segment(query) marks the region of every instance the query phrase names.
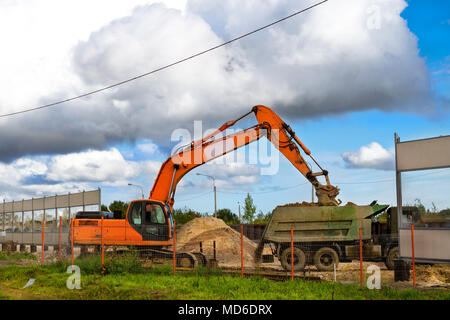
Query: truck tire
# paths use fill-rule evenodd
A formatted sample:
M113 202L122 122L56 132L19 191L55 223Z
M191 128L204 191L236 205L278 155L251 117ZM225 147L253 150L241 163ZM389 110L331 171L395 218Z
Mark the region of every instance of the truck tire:
M388 253L385 259L385 263L386 267L390 270L394 270L395 269L394 262L395 259L398 259L399 253L399 248L397 247L392 247L388 252Z
M329 247L322 247L314 254L313 261L315 266L321 271L333 271L334 269L334 265L338 266L339 262L339 258L338 255L335 250Z
M297 247L294 247L293 251L294 263L293 267L294 271L303 271L306 263L306 257L304 251ZM280 261L283 268L287 271L291 271L291 247L286 247L282 252L280 257Z

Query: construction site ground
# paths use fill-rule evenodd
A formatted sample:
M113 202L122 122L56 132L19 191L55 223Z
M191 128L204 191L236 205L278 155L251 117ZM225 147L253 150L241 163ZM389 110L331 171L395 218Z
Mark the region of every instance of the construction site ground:
M177 252L197 252L201 250L208 259L213 259L215 251L218 267L229 273L241 274L241 235L226 224L222 220L211 217L194 219L177 229L177 243L176 247ZM360 285L360 264L358 260L348 263L339 263L335 273L319 271L315 266L307 266L303 272L296 272L295 277L313 280L326 281ZM254 253L257 246L256 242L243 236L243 259L244 271L246 275L259 274L275 274L274 279L290 279L291 271L285 271L281 266L278 259L274 256L274 263L254 264ZM416 288L438 288L446 290L450 289L450 265L416 265ZM369 262L363 261L364 285L368 276L365 272L368 266L375 264L380 268L381 286L402 289L413 288L412 271L410 281L394 282L394 271L388 270L383 262ZM18 265L25 266L41 264L41 251L39 250L33 254L37 259L0 259L0 266ZM56 262L59 258L58 251L44 251L44 263ZM64 248L61 256L68 262L71 257L70 248ZM263 254L272 254L270 247L266 244ZM106 247L106 256L112 254L114 248ZM75 257L80 256L80 251L78 247L75 251ZM31 254L25 254L25 258L29 258Z
M395 287L402 290L392 289L384 285L381 290L371 290L359 287L355 281L352 285L344 285L340 283L334 283L332 274L309 271L314 276L321 275L325 281L289 281L289 276L282 282L264 278L252 277L241 279L240 275L227 276L219 270L178 271L174 277L171 266L161 266L138 271L108 273L104 275L97 271L92 274L92 261L83 261L83 257L74 261L82 269L81 290L68 290L65 285L69 275L64 268L72 263L67 258L62 266L49 263L55 259L48 256L44 267L40 266L39 254L36 254L37 260L9 260L0 262L0 299L221 299L225 300L234 299L358 299L450 299L450 290L445 288L421 287L421 277L423 273L418 272L418 287L414 290L410 282ZM342 264L342 269L350 268L356 279L357 275L356 267L359 263L355 262ZM35 279L34 283L25 289L24 285L31 279ZM337 275L338 282L345 281ZM382 275L393 272L385 270Z
M431 289L439 289L450 290L450 265L416 265L416 288ZM363 262L364 280L365 285L369 275L366 274L367 267L374 264L380 268L381 280L382 287L389 287L399 289L408 289L413 288L413 275L411 270L410 281L394 282L394 270L388 270L383 262ZM350 284L359 285L360 281L360 263L356 260L352 262L339 263L336 272L336 281L343 284ZM290 278L291 273L283 269L276 257L273 263L266 263L257 265L249 264L244 267L244 272L248 275L269 274L284 275L286 280ZM318 271L315 266L307 266L303 272L295 272L294 276L308 280L314 280L334 282L335 272L328 272ZM16 259L0 260L0 268L16 265L25 267L41 265L41 252L32 253L36 259ZM240 262L233 264L223 264L219 263L218 267L224 271L229 273L240 274L241 270ZM47 264L58 261L58 252L45 252L44 259L45 264ZM66 261L70 261L70 255L64 250L62 258ZM220 251L217 257L220 261ZM213 257L207 255L208 259Z

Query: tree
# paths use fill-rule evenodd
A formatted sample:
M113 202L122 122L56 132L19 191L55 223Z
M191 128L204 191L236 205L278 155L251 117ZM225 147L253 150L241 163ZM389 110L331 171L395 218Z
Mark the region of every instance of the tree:
M272 214L273 213L269 212L266 214L265 214L260 210L254 221L254 224L267 224L269 221L272 215Z
M118 211L122 212L122 218L124 219L126 216L127 209L129 204L122 201L116 200L109 205L109 209L111 212L115 212Z
M182 208L184 209L174 209L172 213L174 220L178 226L184 224L193 219L202 216L199 212L193 210L186 207Z
M221 219L227 224L238 224L240 223L239 219L237 215L231 212L231 210L227 208L222 208L224 209L219 209L217 212L217 218Z
M256 210L256 206L254 205L253 200L249 193L248 193L246 199L245 197L244 206L244 212L243 219L248 223L253 223L253 221L255 217Z
M101 211L108 211L108 207L106 205L102 204L101 207Z

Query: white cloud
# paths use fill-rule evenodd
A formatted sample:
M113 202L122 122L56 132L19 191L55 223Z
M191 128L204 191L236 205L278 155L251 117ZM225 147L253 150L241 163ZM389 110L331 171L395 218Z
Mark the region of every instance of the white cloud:
M126 186L129 182L142 177L155 177L162 163L155 161L131 161L125 160L120 152L114 148L102 151L90 150L83 152L32 159L28 158L20 158L9 164L0 163L0 190L8 190L0 195L9 199L19 199L48 194L62 193L93 189L99 186Z
M243 161L233 160L233 155L229 154L223 157L226 161L222 162L217 159L207 163L197 169L199 173L206 174L215 178L217 188L233 190L240 189L249 189L253 185L260 183L260 174L261 170L258 166L246 163ZM191 187L209 188L212 184L212 180L205 177L200 178L202 179L196 179L195 182L188 178L190 183L179 184L182 188Z
M85 152L54 156L49 164L49 169L46 175L49 180L56 181L94 181L119 184L126 184L127 180L136 178L141 174L156 174L161 166L160 162L150 161L137 162L125 160L121 154L117 149L113 148L112 149L103 151L90 150Z
M351 152L344 152L342 155L343 160L349 167L360 168L369 168L387 170L394 170L394 154L382 147L378 142L372 142L366 146L362 146L359 150Z
M330 1L304 14L228 46L145 78L94 96L51 109L10 119L0 129L3 142L0 148L0 160L10 160L28 154L69 153L87 149L104 149L114 143L150 139L159 145L169 146L170 133L177 128L185 128L195 120L203 120L206 127L215 127L246 112L255 104L264 104L273 107L284 117L295 119L374 109L426 112L431 111L429 73L422 58L418 56L417 40L400 14L407 4L404 0L349 0L345 1ZM15 44L0 52L1 70L0 83L7 93L0 98L0 112L13 111L10 107L28 103L37 104L65 98L146 72L213 46L307 6L313 1L298 2L283 0L265 2L251 0L244 2L232 0L216 2L201 0L190 0L185 10L170 9L162 4L134 6L152 1L119 1L110 7L110 1L103 1L88 10L78 1L66 1L53 7L41 7L35 12L32 5L26 7L27 16L35 17L22 25L10 18L3 34L16 26L22 28L7 40ZM380 9L380 29L369 30L367 8L374 5ZM57 14L64 21L58 29L53 24L35 25L38 21L50 21ZM18 73L19 63L25 71L27 66L37 66L32 77L26 72ZM16 46L16 40L30 45L25 47ZM17 17L23 7L19 7L11 17ZM7 65L11 60L16 61L13 68ZM92 13L108 9L99 16ZM16 51L27 57L15 56ZM47 98L38 100L39 94ZM44 59L40 64L36 57Z
M156 144L149 142L150 143L146 143L138 144L137 147L139 150L149 155L153 155L154 153L158 151L158 147Z
M2 73L0 77L0 86L2 90L0 97L0 109L2 113L12 111L22 106L38 104L40 98L50 95L58 91L66 91L68 95L78 86L84 86L71 69L72 48L79 42L87 40L92 31L100 28L114 19L130 15L135 6L157 2L156 0L129 0L125 1L117 0L78 1L72 0L62 1L56 0L12 0L0 2L0 37L3 43L0 55L0 69ZM164 1L169 5L182 9L185 5L185 1Z

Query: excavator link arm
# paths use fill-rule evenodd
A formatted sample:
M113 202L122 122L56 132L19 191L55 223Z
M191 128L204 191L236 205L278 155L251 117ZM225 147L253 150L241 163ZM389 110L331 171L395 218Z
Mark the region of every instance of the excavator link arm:
M295 134L295 132L280 118L270 108L260 105L259 105L252 108L259 123L265 122L270 124L273 133L278 131L278 144L275 139L271 141L274 145L306 178L314 187L316 191L319 206L337 206L341 203L340 200L336 200L336 197L339 193L339 188L331 185L328 176L328 171L322 169L315 159L311 155L310 151L300 140ZM300 152L298 146L312 159L321 170L321 172L313 173L312 171L305 161ZM327 185L320 184L316 177L322 175L325 177ZM282 146L281 141L286 142Z
M184 175L196 167L257 140L264 136L298 169L315 188L319 205L336 206L340 204L336 199L340 189L331 185L328 178L328 172L320 167L309 151L298 138L290 127L285 123L268 107L257 105L248 113L235 120L229 121L215 131L201 139L192 142L181 150L176 152L163 163L150 193L150 199L163 201L172 209L176 187ZM257 125L226 136L217 138L218 135L252 112L254 113L258 121ZM313 173L300 153L299 147L314 161L322 172ZM320 184L316 177L324 174L327 184L325 185Z

